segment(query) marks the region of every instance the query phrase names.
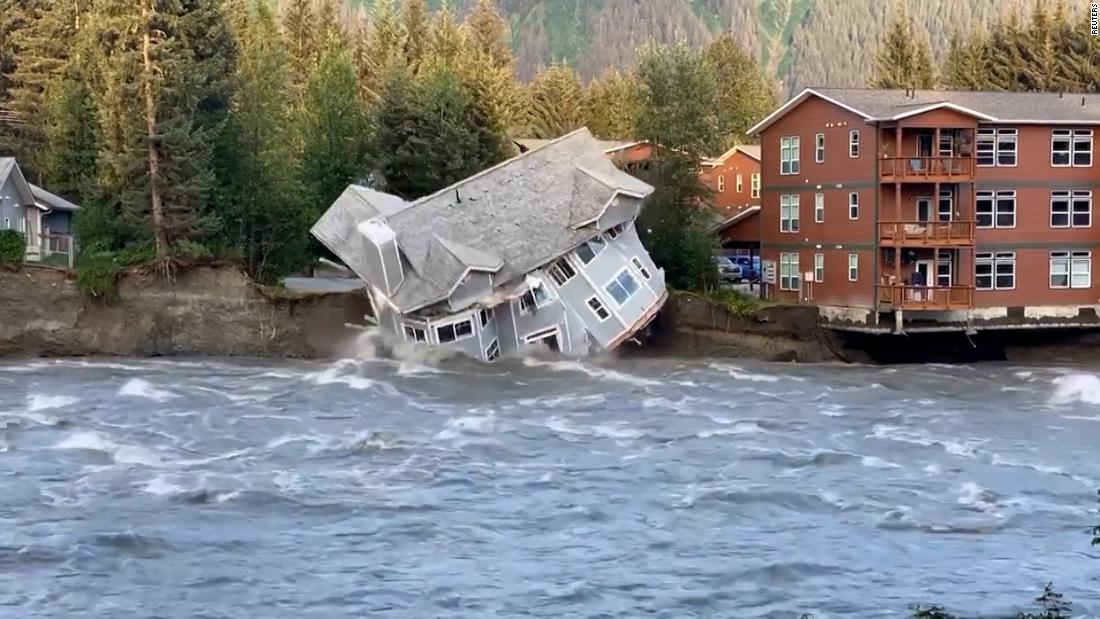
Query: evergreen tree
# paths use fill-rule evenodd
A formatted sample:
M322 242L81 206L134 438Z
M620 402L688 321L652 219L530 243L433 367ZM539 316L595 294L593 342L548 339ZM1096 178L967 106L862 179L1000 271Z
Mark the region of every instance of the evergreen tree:
M705 53L705 57L715 75L719 110L719 125L723 141L721 150L750 141L747 130L777 107L773 86L764 75L756 61L744 51L731 35L724 35L711 44Z
M514 63L511 47L509 43L509 34L507 24L496 9L495 0L477 0L476 4L466 19L465 25L470 34L470 39L475 48L492 59L494 66L511 68Z
M95 90L98 79L94 62L94 34L85 29L60 78L47 87L43 110L45 122L45 144L41 161L42 182L54 192L84 205L99 201L101 197L98 192L98 152L100 148L98 113L95 103Z
M300 267L308 258L309 210L302 208L300 192L301 182L301 164L291 115L290 58L283 44L274 15L266 3L260 3L239 34L240 56L234 78L234 97L231 111L220 145L233 155L218 169L219 185L218 205L222 218L224 236L232 246L239 248L249 272L259 281L271 281Z
M402 7L402 21L406 35L404 48L406 60L409 66L415 69L419 67L424 58L426 51L429 46L429 18L426 0L404 0Z
M1013 8L1004 19L998 22L989 41L990 79L993 88L1003 90L1023 90L1025 64L1022 47L1025 43L1019 15Z
M312 222L343 192L347 185L361 178L367 170L368 118L357 96L357 85L355 69L343 48L337 43L331 42L323 52L317 68L307 84L302 112L303 168L303 180L310 205L308 210Z
M364 44L357 56L356 72L361 82L359 87L365 101L374 102L380 99L388 76L395 68L404 64L406 34L393 0L376 0L371 12Z
M931 45L926 31L919 39L915 47L914 64L914 71L912 81L915 88L924 89L931 89L936 85L935 64L932 54Z
M317 8L314 39L322 47L333 39L343 46L347 44L346 34L340 22L340 15L337 0L320 0Z
M427 50L428 56L436 62L450 63L455 61L463 51L467 43L465 34L456 21L453 13L447 0L443 0L442 6L434 15L430 23Z
M538 73L528 89L529 110L528 115L528 125L532 136L538 138L556 138L584 126L584 96L579 77L573 69L564 63L558 63Z
M287 0L282 20L283 32L291 62L293 81L300 86L307 81L312 69L316 62L321 42L317 38L317 31L315 27L316 19L313 11L312 0Z
M925 41L927 34L922 31L921 37L916 37L904 1L899 0L895 9L896 16L880 43L875 63L875 76L871 83L871 87L887 89L912 88L930 88L934 86L934 78L930 48Z
M985 36L980 30L974 29L967 38L958 30L952 36L941 73L944 85L958 89L977 90L990 88L988 53Z
M591 81L585 91L584 112L587 126L594 135L602 139L615 140L631 139L633 132L634 103L636 96L636 85L632 76L623 74L614 69L610 69L600 77Z

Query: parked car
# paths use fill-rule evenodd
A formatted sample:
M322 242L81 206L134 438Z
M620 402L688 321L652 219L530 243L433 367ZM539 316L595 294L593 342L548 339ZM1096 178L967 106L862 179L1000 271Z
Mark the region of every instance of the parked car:
M744 278L743 271L741 266L728 257L724 256L714 256L714 261L718 271L720 281L724 283L740 283Z
M742 272L744 279L755 282L760 280L761 276L761 265L759 256L737 256L732 260L741 267Z

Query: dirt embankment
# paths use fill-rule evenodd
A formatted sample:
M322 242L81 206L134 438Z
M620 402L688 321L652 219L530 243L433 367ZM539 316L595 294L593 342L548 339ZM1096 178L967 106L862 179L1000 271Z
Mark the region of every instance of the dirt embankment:
M108 306L81 296L70 274L54 270L30 268L14 271L0 271L0 355L37 355L46 356L113 355L153 356L166 355L297 357L322 357L340 353L340 347L353 340L357 332L344 326L348 323L362 324L370 305L364 294L355 293L296 296L269 294L251 282L241 271L232 267L197 267L180 272L170 284L150 275L126 273L119 282L120 300Z

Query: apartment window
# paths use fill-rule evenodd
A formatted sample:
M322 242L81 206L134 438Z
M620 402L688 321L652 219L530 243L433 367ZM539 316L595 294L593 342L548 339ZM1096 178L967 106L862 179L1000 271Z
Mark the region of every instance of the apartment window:
M975 261L975 277L976 289L983 290L1002 290L1015 288L1015 277L1016 257L1014 252L1002 252L1000 253L977 253Z
M1091 227L1091 191L1051 191L1050 224L1051 228Z
M949 132L941 132L939 141L937 154L942 157L950 157L954 156L954 135Z
M858 129L854 129L849 131L849 156L852 158L858 158L860 154L860 133Z
M632 276L628 270L623 269L614 279L605 286L605 290L614 298L617 304L621 306L627 302L637 291L639 287L637 280Z
M849 219L854 220L859 219L859 195L856 191L849 194Z
M548 291L542 286L539 286L531 288L520 297L520 315L523 316L533 313L534 311L547 305L553 300Z
M785 194L780 196L780 231L793 233L799 231L799 195L795 194Z
M750 192L751 198L759 198L760 194L760 173L753 173L750 178Z
M1015 228L1016 212L1016 191L1012 191L978 191L976 206L976 225L980 228Z
M582 244L574 251L583 264L588 264L598 255L602 252L606 245L606 243L602 237L596 236Z
M471 319L467 319L461 321L436 327L437 338L440 343L447 343L464 339L473 336L473 324Z
M815 193L814 212L814 219L815 223L823 223L825 214L824 209L824 193Z
M640 260L638 257L634 257L630 260L633 265L639 272L646 281L650 280L651 276L649 271Z
M487 348L485 352L485 357L487 361L494 361L500 357L500 350L498 340L494 339Z
M406 324L403 328L405 339L418 342L426 342L428 341L426 329L421 327L413 326Z
M1091 252L1087 251L1060 252L1050 252L1050 288L1067 288L1086 289L1091 287Z
M736 174L736 181L735 189L738 194L743 192L743 174Z
M724 193L725 186L724 179L724 175L718 175L717 180L717 191L720 193Z
M953 218L953 194L951 190L941 190L939 196L937 208L938 208L938 217L939 221L951 221Z
M848 280L852 282L858 281L859 271L859 256L855 253L850 253L848 256Z
M824 279L824 253L814 253L814 281L817 283L822 283Z
M551 265L548 271L551 278L559 287L565 284L576 276L576 271L572 266L565 258L561 258Z
M790 137L782 137L780 147L781 171L781 175L792 175L799 174L800 170L800 138L795 135Z
M1057 167L1092 167L1092 152L1093 130L1053 130L1051 138L1051 165Z
M799 255L796 253L780 253L780 275L779 284L780 290L798 290L800 285L799 270Z
M610 314L604 305L597 297L594 296L585 301L588 306L598 318L601 323L610 317Z
M825 136L822 132L815 135L815 163L824 163L825 159Z
M979 129L976 142L977 166L1017 166L1017 129Z
M490 308L488 309L481 309L478 314L481 327L487 327L490 322L494 317L495 313L495 309Z

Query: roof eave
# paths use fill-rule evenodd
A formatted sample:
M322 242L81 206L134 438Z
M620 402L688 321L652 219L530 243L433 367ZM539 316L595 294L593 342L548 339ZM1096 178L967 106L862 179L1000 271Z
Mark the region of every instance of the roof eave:
M754 135L758 134L783 116L793 108L799 105L811 96L816 96L828 102L860 116L866 120L872 120L869 115L857 109L825 95L811 88L805 88L803 91L766 117L747 131L747 135Z

